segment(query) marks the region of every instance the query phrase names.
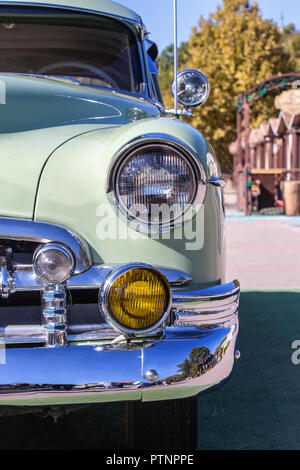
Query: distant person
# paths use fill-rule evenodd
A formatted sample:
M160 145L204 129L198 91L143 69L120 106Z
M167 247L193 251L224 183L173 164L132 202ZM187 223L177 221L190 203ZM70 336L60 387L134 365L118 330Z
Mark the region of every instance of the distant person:
M261 182L258 178L256 181L252 183L252 189L251 187L252 195L252 199L253 211L257 212L259 209L259 197L261 194Z

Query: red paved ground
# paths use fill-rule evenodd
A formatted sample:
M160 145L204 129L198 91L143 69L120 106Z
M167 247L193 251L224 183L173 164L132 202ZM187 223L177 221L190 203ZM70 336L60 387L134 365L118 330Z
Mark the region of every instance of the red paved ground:
M300 289L300 217L288 217L256 216L248 217L236 216L232 213L227 216L227 281L237 278L240 280L242 289Z

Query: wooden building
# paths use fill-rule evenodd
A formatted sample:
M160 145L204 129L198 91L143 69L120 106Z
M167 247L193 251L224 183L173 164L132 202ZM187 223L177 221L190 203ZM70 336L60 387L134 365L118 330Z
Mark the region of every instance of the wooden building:
M295 102L294 95L296 91L299 97L300 90L292 89L284 92L276 98L275 103L280 110L279 116L270 118L268 122L262 123L259 128L251 129L249 137L248 163L245 159L245 140L243 135L240 141L240 155L238 139L229 146L229 150L233 158L233 180L238 190L238 209L243 211L247 200L246 207L250 206L248 214L252 212L252 200L251 189L253 184L260 184L261 194L258 210L270 207L280 206L282 198L282 181L289 181L300 180L300 102Z

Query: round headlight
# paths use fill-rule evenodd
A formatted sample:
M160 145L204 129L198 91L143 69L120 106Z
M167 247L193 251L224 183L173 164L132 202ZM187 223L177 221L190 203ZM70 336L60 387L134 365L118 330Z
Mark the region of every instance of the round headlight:
M171 145L150 143L145 145L130 152L117 169L114 184L115 193L120 209L126 212L126 215L148 225L169 223L179 217L194 201L197 188L197 179L193 166L184 153Z
M149 267L136 267L128 266L122 268L111 276L104 285L101 296L101 306L108 320L117 331L128 333L145 332L150 331L160 326L168 314L170 307L170 289L167 279L159 272Z
M179 104L186 108L196 107L204 104L208 98L210 92L210 88L209 83L207 79L201 72L194 70L187 70L178 74L177 79L177 92L178 100ZM174 96L175 90L175 80L172 86L172 92Z
M37 248L33 258L33 267L38 277L44 282L50 284L62 283L68 279L72 274L74 270L74 259L71 251L64 246L58 244L51 243L43 245Z

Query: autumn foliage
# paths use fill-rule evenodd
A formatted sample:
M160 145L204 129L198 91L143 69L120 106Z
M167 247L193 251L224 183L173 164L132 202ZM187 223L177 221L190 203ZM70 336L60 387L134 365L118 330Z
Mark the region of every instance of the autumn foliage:
M195 127L211 142L219 157L223 171L227 172L231 171L231 159L228 149L229 143L236 139L236 104L235 100L243 91L251 89L254 85L274 75L293 71L294 65L291 54L284 45L282 31L271 21L262 19L257 3L250 4L247 0L223 0L222 6L207 19L199 18L198 27L193 28L189 42L181 47L179 59L180 69L189 68L200 70L208 77L211 87L211 94L206 104L201 108L194 109L194 118L189 122ZM256 125L275 114L273 106L273 97L269 96L259 102L253 110L253 123ZM170 105L171 98L169 89L166 85L167 72L171 70L164 59L164 51L161 56L162 86L166 105ZM173 61L168 56L169 64Z

